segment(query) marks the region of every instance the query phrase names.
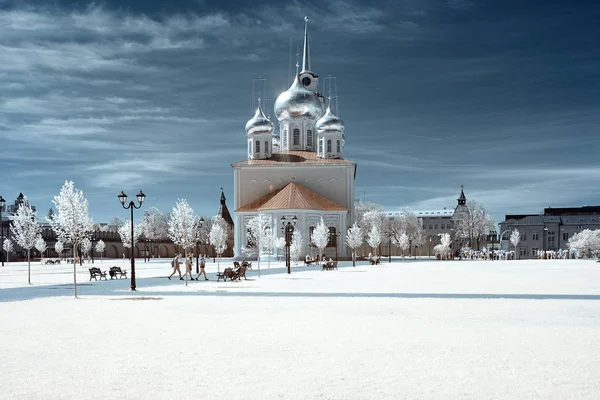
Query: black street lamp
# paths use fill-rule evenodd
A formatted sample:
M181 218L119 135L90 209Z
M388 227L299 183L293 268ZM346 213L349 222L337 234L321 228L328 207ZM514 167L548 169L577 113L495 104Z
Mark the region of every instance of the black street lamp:
M544 231L543 244L544 250L543 259L546 259L547 243L548 226L544 226L543 231Z
M391 263L391 242L392 232L388 231L386 231L385 234L388 238L388 262Z
M287 219L284 215L281 218L282 225L281 230L285 237L286 259L287 274L291 274L291 258L290 249L293 231L297 221L297 217L295 215L292 219Z
M335 233L332 231L330 231L330 241L334 241L335 243L335 257L336 257L335 261L338 262L338 239L337 239L340 235L341 233L339 232Z
M3 256L1 262L3 267L4 265L4 260L6 257L4 254L4 229L3 225L2 216L3 209L5 205L5 201L1 195L0 197L0 231L1 237L0 250L1 248Z
M431 243L432 239L433 238L429 237L428 253L428 258L430 258L431 247Z
M141 190L136 196L140 205L136 206L133 200L129 202L128 206L125 205L127 199L127 195L122 191L118 196L119 200L122 205L124 209L131 209L130 219L131 218L131 255L131 290L136 291L135 269L134 241L134 229L133 212L134 208L138 209L142 206L145 196Z
M202 216L198 222L198 228L196 244L196 270L198 274L199 272L199 257L198 244L201 240L200 235L200 230L203 228L205 221Z

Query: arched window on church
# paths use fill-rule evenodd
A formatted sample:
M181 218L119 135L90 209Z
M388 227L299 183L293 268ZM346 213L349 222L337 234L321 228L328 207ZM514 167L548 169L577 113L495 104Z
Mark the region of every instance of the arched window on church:
M293 145L295 146L300 145L300 131L298 128L294 128L293 133Z
M323 140L319 140L319 147L318 151L320 155L321 154L323 153Z
M332 142L329 138L327 141L327 153L331 153L332 151Z
M314 247L315 247L312 241L312 237L313 233L316 228L315 226L311 226L310 228L309 226L309 237L308 235L309 242L309 246Z
M328 247L336 247L336 240L337 236L336 235L337 231L335 227L329 227L329 240L327 246Z
M310 130L307 130L307 146L312 148L313 144L312 130L308 129Z
M268 153L269 151L269 142L267 141L265 141L265 153Z
M256 140L256 150L255 148L256 153L260 153L260 141L258 140Z
M337 140L337 146L336 144L337 153L341 153L341 141L339 140Z

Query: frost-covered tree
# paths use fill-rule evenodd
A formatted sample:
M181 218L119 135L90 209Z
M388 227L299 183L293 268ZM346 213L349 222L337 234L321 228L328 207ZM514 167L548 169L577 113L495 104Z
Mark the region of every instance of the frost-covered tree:
M297 263L297 262L305 251L304 241L301 234L299 230L295 230L292 235L292 240L290 246L290 259Z
M436 245L433 250L434 254L442 259L446 259L450 256L452 252L451 247L452 239L449 233L439 234L440 238L440 244Z
M319 252L319 256L322 261L323 259L323 251L327 245L329 241L329 234L330 236L329 230L325 224L323 218L321 217L320 221L317 225L313 231L310 239L312 244L318 248Z
M515 228L511 234L510 239L511 244L514 246L515 250L515 261L516 259L518 254L517 249L517 247L521 239L519 231L516 229Z
M48 220L53 230L61 242L71 244L74 250L78 249L82 241L89 236L93 229L93 223L88 213L88 201L84 196L83 191L76 189L72 181L66 181L58 196L54 196L53 203L56 208L57 212L52 220ZM74 297L77 299L76 261L74 256L73 265L74 289Z
M81 243L81 249L84 256L88 256L92 248L92 243L90 239L88 238L84 238Z
M37 238L35 242L35 246L34 246L41 254L42 259L47 248L47 245L40 233Z
M425 236L422 225L422 220L416 216L410 208L405 208L399 215L395 215L389 218L386 229L391 235L392 240L397 247L400 242L400 237L402 234L406 234L408 239L409 245L405 248L409 249L409 255L412 255L412 246L419 246L424 244L424 236Z
M575 234L569 239L568 246L570 250L576 253L577 257L584 258L600 258L600 230L591 230L587 229Z
M128 249L132 248L131 231L131 221L126 221L119 227L118 232L121 238L123 246ZM134 224L134 228L133 233L134 234L133 243L134 247L139 240L142 230L140 224Z
M272 219L270 215L264 214L259 214L248 221L246 225L248 237L247 240L249 244L251 243L255 246L251 247L257 251L258 270L258 274L260 277L260 267L261 255L265 250L270 254L271 244L271 229Z
M381 232L380 230L376 225L372 225L368 235L367 237L367 241L368 245L372 248L372 250L376 256L377 254L377 250L382 240Z
M484 207L481 203L470 200L466 202L466 209L460 212L456 212L452 219L455 232L455 241L467 241L469 247L473 247L475 241L478 245L480 240L494 228L494 222L490 215L487 214Z
M6 238L3 244L3 249L6 255L6 260L7 264L9 260L9 254L12 250L13 252L13 244L11 240Z
M357 265L356 264L356 249L362 245L363 241L363 234L361 228L356 222L348 229L346 237L346 243L352 250L352 256L353 266Z
M28 271L28 283L31 284L30 273L30 257L31 249L35 247L37 239L41 232L41 228L37 221L36 214L31 207L26 196L24 197L22 203L17 210L15 217L11 224L14 238L17 244L22 248L27 251Z
M100 240L96 243L95 250L96 252L100 254L101 258L101 263L103 258L103 253L105 249L105 242L104 244L103 240Z
M62 253L64 249L64 245L60 240L55 243L54 248L58 255L60 261Z
M355 203L355 221L361 228L361 232L363 235L363 242L365 242L367 236L371 229L371 225L373 216L377 215L383 219L383 212L384 208L380 205L375 203L366 202L358 200ZM364 249L361 245L361 251L363 251L364 256Z
M173 241L173 243L181 247L187 255L190 249L196 244L197 230L199 218L195 216L192 208L185 199L179 199L173 209L168 222L168 229L167 233L169 238Z
M150 249L153 256L155 255L155 250L157 250L158 240L166 238L168 233L168 217L164 214L154 207L151 207L145 211L143 219L141 223L142 229L142 233L146 239L150 241L151 243Z
M217 255L218 272L220 272L220 257L227 247L227 230L225 221L219 216L215 216L212 220L212 225L209 234L209 239L210 243L214 248Z
M410 246L410 240L408 236L405 232L402 232L398 238L396 243L396 241L393 243L402 250L402 254L404 259L404 253Z
M272 239L273 247L276 249L281 250L285 248L285 238L283 237L278 237L277 238L276 233L274 230Z
M107 225L107 230L111 232L118 232L119 228L123 225L124 222L125 221L120 218L115 216Z

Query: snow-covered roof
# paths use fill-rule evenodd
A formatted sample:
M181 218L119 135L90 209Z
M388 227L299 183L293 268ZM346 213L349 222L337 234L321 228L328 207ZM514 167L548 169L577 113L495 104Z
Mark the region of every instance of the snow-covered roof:
M413 212L416 216L421 218L434 217L452 217L454 214L454 209L438 209L436 210L413 210ZM389 216L398 215L402 214L403 210L385 210L384 213Z

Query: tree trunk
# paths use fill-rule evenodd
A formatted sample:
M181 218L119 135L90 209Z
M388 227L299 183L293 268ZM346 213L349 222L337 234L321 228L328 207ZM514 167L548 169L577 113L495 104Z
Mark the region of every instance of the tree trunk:
M356 249L353 249L352 255L353 267L357 266L356 265Z
M77 289L76 272L76 268L77 264L76 257L73 257L74 278L74 298L77 298Z
M30 275L30 248L27 253L28 265L28 284L31 284Z

